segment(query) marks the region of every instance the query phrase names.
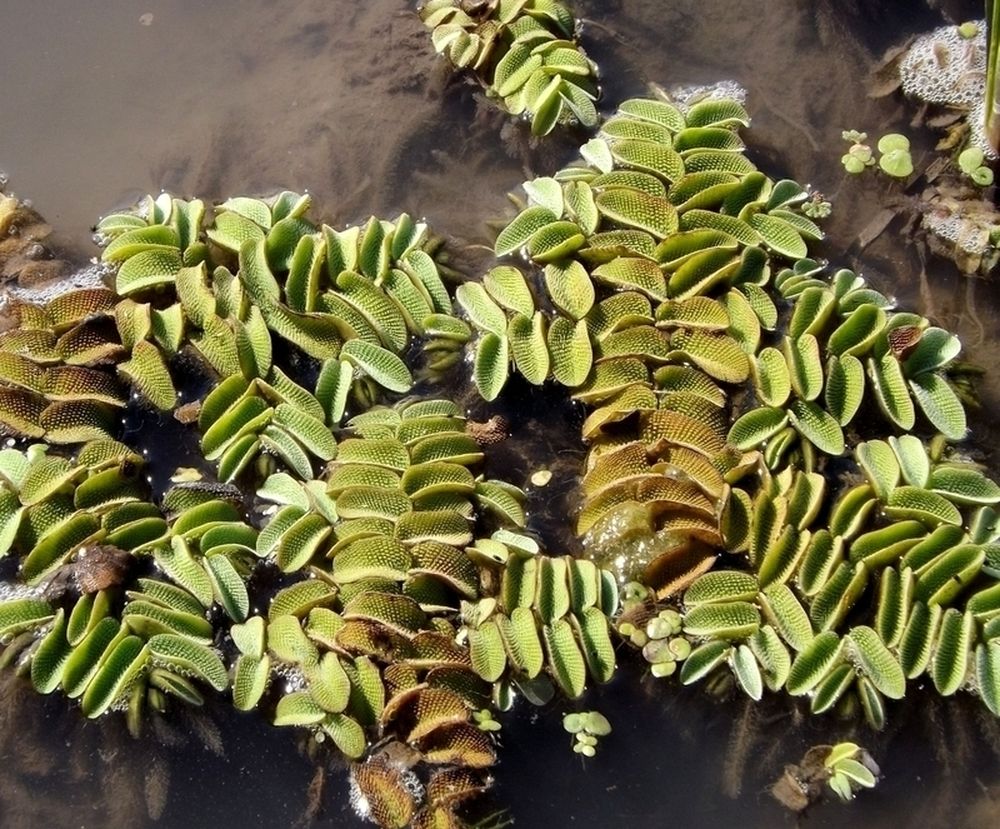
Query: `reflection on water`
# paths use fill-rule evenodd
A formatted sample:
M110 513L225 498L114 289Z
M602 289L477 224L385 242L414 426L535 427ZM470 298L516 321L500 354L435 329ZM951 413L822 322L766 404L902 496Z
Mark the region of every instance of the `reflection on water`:
M565 137L537 146L482 105L470 87L449 82L408 2L385 0L214 0L105 0L98 2L7 0L0 14L0 165L54 226L62 249L81 261L94 254L88 234L96 215L159 188L216 199L240 192L311 188L329 221L342 223L405 209L423 216L460 243L488 242L487 222L505 211L505 194L528 173L548 173L573 155L574 141ZM795 762L810 744L853 737L873 749L887 778L855 806L822 805L806 821L809 826L986 826L1000 821L996 726L977 705L920 696L891 712L889 733L877 737L849 723L813 719L777 700L758 706L656 684L630 663L614 683L589 695L585 706L608 713L616 729L591 762L572 754L560 721L565 705L518 713L504 725L496 804L509 806L520 827L794 826L765 790L786 762ZM864 1L580 0L587 45L604 70L607 107L654 81L668 86L733 78L747 86L754 123L749 138L756 160L769 171L811 183L835 201L826 256L862 270L877 286L961 334L971 360L994 367L999 354L1000 306L991 285L965 279L899 235L899 220L862 251L857 242L887 201L886 183L874 177L847 180L840 167L841 129L858 128L873 134L906 127L912 114L899 99L868 100L865 75L887 45L940 22L940 13L912 0ZM0 820L5 827L291 826L305 814L313 769L288 734L224 709L182 726L197 738L181 741L179 727L134 743L113 720L87 724L60 700L42 700L8 677L0 690ZM574 477L582 456L572 409L556 410L547 396L515 386L495 408L513 419L515 445L497 449L493 466L521 485L539 465L556 473L548 488L532 491L533 521L556 549L571 542L559 517L572 508ZM328 774L317 826L353 826L342 776ZM975 429L993 469L1000 424L980 416ZM1000 375L994 374L983 387L985 413L1000 406ZM978 2L946 3L959 19L979 13ZM915 141L917 163L934 138Z

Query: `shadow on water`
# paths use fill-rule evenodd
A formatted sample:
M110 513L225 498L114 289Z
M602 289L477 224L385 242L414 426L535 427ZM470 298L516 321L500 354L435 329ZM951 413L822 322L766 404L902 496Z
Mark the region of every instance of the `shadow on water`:
M81 262L94 254L89 228L99 214L159 188L218 200L234 193L310 188L327 221L344 223L404 209L422 215L459 244L489 242L487 222L505 213L505 194L529 174L550 172L573 155L574 141L564 138L538 146L490 112L471 88L449 80L405 0L302 0L293 4L259 0L105 0L101 2L8 0L0 15L0 167L55 227L60 250ZM657 684L627 657L619 678L585 698L585 705L608 713L616 729L591 762L572 754L559 720L567 705L517 712L505 722L494 805L509 807L519 827L776 827L797 825L765 792L769 783L812 744L852 737L873 749L887 778L852 808L824 803L800 822L806 827L985 826L1000 823L996 725L974 704L920 693L891 712L889 732L876 736L853 724L814 718L775 699L758 706ZM839 165L842 129L905 130L913 113L899 98L868 99L865 78L884 48L912 33L977 14L978 2L852 1L580 0L587 45L604 70L605 108L655 82L670 86L732 78L747 86L754 123L748 137L756 160L768 171L810 183L835 201L825 255L863 271L878 287L961 334L970 360L993 367L1000 355L1000 303L991 284L963 278L900 234L898 221L862 251L857 243L889 198L884 180L847 178ZM305 812L314 770L290 734L224 708L135 742L113 718L89 724L60 699L40 699L7 674L0 685L0 825L6 828L292 826ZM566 521L582 454L576 438L580 413L548 396L516 385L496 406L473 408L476 417L503 412L512 422L512 440L492 453L493 469L520 485L542 466L555 472L549 487L529 490L533 525L555 549L572 549ZM328 774L315 826L353 826L343 774ZM995 470L1000 426L988 415L976 418L977 445ZM1000 377L995 372L983 385L983 413L1000 407ZM178 462L153 456L155 476L162 481ZM915 142L917 164L934 139L921 134Z

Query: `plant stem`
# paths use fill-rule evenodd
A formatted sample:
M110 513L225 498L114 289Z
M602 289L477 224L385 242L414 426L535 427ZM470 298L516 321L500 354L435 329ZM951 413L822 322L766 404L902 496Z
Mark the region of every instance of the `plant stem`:
M984 113L985 121L985 133L989 142L995 151L1000 152L1000 107L997 100L997 76L1000 58L1000 3L995 0L986 0L987 36L988 48L986 90Z

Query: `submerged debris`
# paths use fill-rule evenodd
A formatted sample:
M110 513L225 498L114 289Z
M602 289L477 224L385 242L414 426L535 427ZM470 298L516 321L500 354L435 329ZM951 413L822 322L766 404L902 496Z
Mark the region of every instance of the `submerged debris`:
M810 748L798 765L786 765L782 774L771 788L771 795L788 809L800 813L822 798L827 787L843 801L850 801L859 789L874 787L881 773L879 768L867 750L849 742L832 745L820 745Z

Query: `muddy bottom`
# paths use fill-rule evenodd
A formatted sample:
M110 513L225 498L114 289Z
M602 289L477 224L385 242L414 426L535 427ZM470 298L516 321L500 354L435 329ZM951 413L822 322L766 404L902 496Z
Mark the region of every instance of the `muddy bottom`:
M89 230L99 215L159 189L210 199L288 188L313 192L322 218L337 225L405 210L424 217L457 248L491 242L488 222L506 214L506 193L531 174L548 174L573 156L580 137L561 136L539 145L485 106L472 87L450 81L409 3L398 0L214 0L5 1L0 17L0 168L53 226L56 250L81 265L96 254ZM560 722L568 704L520 709L504 720L496 788L487 807L507 809L519 827L776 827L797 825L768 795L767 786L811 745L853 738L875 754L886 778L852 805L824 802L801 821L815 827L980 827L1000 824L999 729L978 702L919 693L890 709L888 732L877 736L856 723L808 717L804 709L775 699L759 705L654 681L628 658L614 684L588 694L583 705L605 712L615 727L592 761L574 755ZM822 255L863 272L875 286L961 335L969 360L994 368L1000 360L1000 296L992 284L966 278L900 233L900 219L862 248L884 205L898 202L899 187L874 176L847 177L839 164L843 129L909 132L913 109L899 98L868 99L866 76L886 46L941 23L943 4L957 21L982 13L978 3L771 0L765 4L743 0L580 0L587 49L604 70L605 111L654 82L667 86L733 79L747 87L754 124L746 137L755 161L770 174L810 183L835 202ZM333 768L322 786L295 736L221 705L134 742L114 717L90 724L62 699L40 699L21 681L6 674L0 684L0 824L6 829L293 826L318 807L315 826L362 826L348 809L345 776ZM514 415L514 439L492 457L493 468L521 486L539 466L556 472L545 492L532 491L533 525L556 552L570 545L565 521L581 456L573 410L516 386L490 410ZM975 444L998 470L1000 372L983 382L983 412L973 416ZM914 163L928 159L934 136L916 131ZM155 474L169 474L176 461L153 456Z

